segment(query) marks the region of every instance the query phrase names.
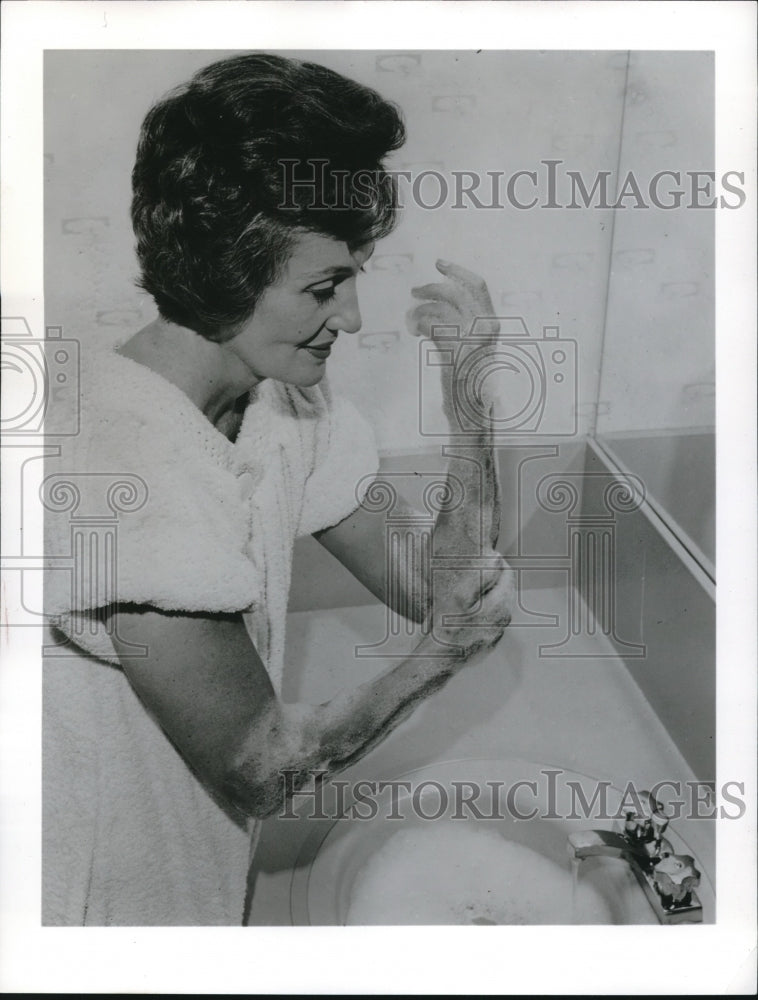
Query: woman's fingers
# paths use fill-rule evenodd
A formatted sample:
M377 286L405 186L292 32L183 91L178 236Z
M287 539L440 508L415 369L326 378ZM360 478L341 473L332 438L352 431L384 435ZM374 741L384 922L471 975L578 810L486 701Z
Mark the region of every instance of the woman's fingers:
M423 336L429 338L433 337L434 327L455 325L455 316L447 305L437 302L427 302L411 307L406 314L406 324L409 331L413 336Z
M456 280L465 286L473 292L486 288L486 284L483 278L479 275L457 264L448 261L438 260L435 266L446 277Z
M419 318L430 317L449 319L453 318L453 310L446 304L442 302L431 302L427 301L425 302L416 304L409 309L409 315L418 316Z
M516 593L516 584L515 573L509 567L500 571L499 578L493 587L481 596L480 617L483 622L491 622L497 624L506 625L510 622L515 605Z
M447 279L443 282L431 282L411 289L412 297L422 302L406 314L406 323L411 334L415 336L434 337L434 325L457 328L460 339L469 335L478 322L477 332L494 340L499 335L499 323L494 317L492 302L485 282L479 275L451 262L437 260L437 268Z
M458 265L449 262L438 260L435 267L448 279L444 282L432 282L412 288L411 293L415 298L427 300L444 301L459 309L463 309L468 306L485 307L491 306L489 294L485 281L481 276Z
M414 298L426 300L441 301L446 302L455 307L459 307L461 295L460 290L451 282L444 283L429 283L425 285L412 288L411 293Z

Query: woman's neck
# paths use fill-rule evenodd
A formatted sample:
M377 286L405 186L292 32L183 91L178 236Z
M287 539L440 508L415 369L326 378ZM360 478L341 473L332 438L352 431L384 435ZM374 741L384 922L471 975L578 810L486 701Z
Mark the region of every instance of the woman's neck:
M233 355L223 349L223 345L210 341L191 330L158 318L141 330L119 348L119 353L149 368L182 390L215 426L221 426L238 407L238 400L252 388L249 371L241 372Z

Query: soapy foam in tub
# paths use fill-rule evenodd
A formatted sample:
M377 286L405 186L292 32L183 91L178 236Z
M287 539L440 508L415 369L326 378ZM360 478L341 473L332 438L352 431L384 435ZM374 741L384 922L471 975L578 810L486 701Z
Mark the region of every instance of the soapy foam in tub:
M579 922L610 923L611 913L604 899L589 885L581 886L574 898L570 871L527 847L503 838L497 831L450 824L430 824L426 827L407 828L394 833L370 858L353 883L346 923L361 925L402 924L564 924Z

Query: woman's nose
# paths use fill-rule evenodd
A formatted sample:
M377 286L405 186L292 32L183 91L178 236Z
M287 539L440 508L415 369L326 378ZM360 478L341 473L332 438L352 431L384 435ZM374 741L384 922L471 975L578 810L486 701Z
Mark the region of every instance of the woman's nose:
M356 290L344 289L344 294L338 297L338 303L335 312L327 325L332 329L348 333L355 333L359 331L362 325L362 318Z

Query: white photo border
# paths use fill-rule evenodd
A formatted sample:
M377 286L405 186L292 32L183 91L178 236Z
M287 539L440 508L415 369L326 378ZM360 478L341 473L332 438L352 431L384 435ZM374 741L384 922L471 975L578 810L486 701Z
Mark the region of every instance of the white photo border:
M679 49L716 51L716 171L744 170L747 201L742 211L717 212L717 313L718 781L744 780L747 812L740 822L722 822L718 829L717 924L683 929L613 927L387 928L44 928L40 926L40 747L41 691L38 640L34 629L4 630L0 692L1 831L0 844L0 987L4 992L389 993L495 994L664 993L713 994L752 991L754 985L756 801L756 615L755 404L756 338L755 7L752 3L408 2L213 2L114 0L110 2L7 2L3 6L2 75L2 264L3 316L25 316L34 329L44 329L43 297L42 122L43 52L55 49L241 49L287 50L324 49ZM16 513L13 498L2 494L6 516ZM40 523L24 527L41 535Z

